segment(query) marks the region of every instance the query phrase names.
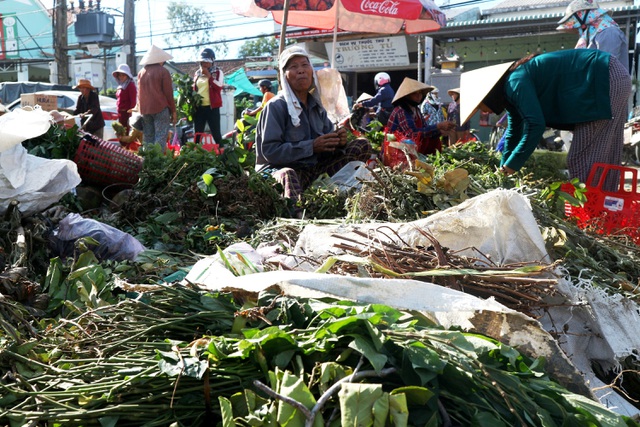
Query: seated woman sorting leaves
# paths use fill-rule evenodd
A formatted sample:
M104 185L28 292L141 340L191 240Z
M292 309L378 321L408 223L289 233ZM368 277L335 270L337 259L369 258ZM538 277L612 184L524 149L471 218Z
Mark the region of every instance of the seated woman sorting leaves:
M315 73L309 59L309 55L302 47L294 46L282 51L279 60L282 90L266 104L260 116L256 130L256 171L270 173L284 188L284 196L296 202L300 199L304 190L316 179L324 173L332 176L350 161L357 160L364 162L370 158L372 149L367 139L357 139L347 144L347 131L343 128L336 129L321 103Z
M390 132L399 132L404 137L413 140L416 145L418 152L425 154L431 154L442 149L442 144L439 138L440 134L447 132L455 127L455 123L447 121L440 122L432 125L427 122L421 113L419 106L425 99L428 92L435 88L410 78L405 78L398 89L393 100L394 109L392 112L387 125Z

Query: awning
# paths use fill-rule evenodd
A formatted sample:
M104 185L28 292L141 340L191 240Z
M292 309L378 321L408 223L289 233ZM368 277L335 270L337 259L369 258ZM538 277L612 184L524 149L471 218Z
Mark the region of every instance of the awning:
M245 72L244 68L240 68L240 69L225 77L225 84L236 87L234 97L244 94L254 95L261 96L262 92L251 83L248 78Z

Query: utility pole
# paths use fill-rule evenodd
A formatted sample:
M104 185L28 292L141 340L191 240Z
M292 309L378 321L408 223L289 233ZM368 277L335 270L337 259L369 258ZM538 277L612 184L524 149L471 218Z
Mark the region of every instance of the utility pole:
M69 73L67 47L68 47L67 26L67 9L66 0L54 0L54 10L53 14L54 22L54 58L57 68L57 83L65 85L69 83Z
M124 24L124 43L123 50L127 55L127 62L134 76L137 74L136 62L135 25L135 0L125 0L123 24Z

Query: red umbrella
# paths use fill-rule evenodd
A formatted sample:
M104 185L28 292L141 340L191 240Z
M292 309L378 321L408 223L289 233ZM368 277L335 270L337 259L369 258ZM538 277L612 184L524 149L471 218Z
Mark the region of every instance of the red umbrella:
M338 29L345 31L375 33L399 33L405 24L405 32L411 34L435 31L446 25L446 16L432 0L295 0L290 0L289 11L285 25L318 29L335 29L338 22ZM242 0L234 2L233 11L243 16L266 17L270 11L276 22L283 25L283 18L284 0Z
M435 31L446 25L446 16L436 5L433 0L234 0L232 9L236 14L253 17L266 17L270 11L275 21L284 27L292 26L326 30L389 34L400 32L403 28L406 33L411 34ZM284 5L288 4L288 11Z

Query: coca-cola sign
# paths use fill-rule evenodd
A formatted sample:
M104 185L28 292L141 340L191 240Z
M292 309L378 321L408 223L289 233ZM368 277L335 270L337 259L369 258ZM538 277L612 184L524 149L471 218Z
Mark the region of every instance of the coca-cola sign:
M397 16L399 12L398 7L400 3L399 1L385 0L380 1L368 0L362 0L360 7L363 13L372 13L382 15Z

